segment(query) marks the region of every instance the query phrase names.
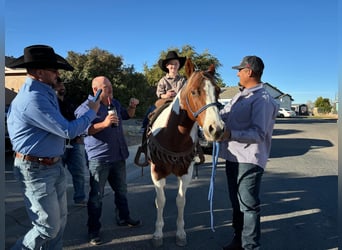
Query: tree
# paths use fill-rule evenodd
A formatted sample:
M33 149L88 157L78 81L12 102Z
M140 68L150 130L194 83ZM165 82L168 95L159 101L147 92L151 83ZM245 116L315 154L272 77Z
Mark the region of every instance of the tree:
M134 97L141 101L140 105L136 112L137 117L142 117L145 111L152 101L145 97L151 96L151 90L147 88L148 84L144 75L136 72L133 66L124 66L122 57L113 55L107 51L95 47L84 54L77 53L69 51L66 58L70 64L74 67L74 71L66 71L61 73L61 77L67 81L65 85L67 92L67 96L72 98L77 105L87 99L88 95L92 93L91 86L91 82L94 77L103 75L107 77L111 82L113 86L113 94L124 106L128 106L129 98Z
M315 107L319 108L318 109L318 112L321 113L330 113L332 108L332 107L328 98L318 97L315 102Z
M105 50L96 47L83 54L69 51L66 60L74 67L74 71L61 71L61 77L66 81L65 85L68 97L72 99L78 105L88 98L88 94L92 95L91 82L94 77L102 75L107 77L111 82L113 86L113 91L114 97L120 101L122 105L127 106L130 97L135 97L141 101L136 112L136 117L143 117L148 107L156 101L157 97L155 93L157 82L166 74L158 67L158 57L155 63L150 69L145 63L143 73L135 72L134 65L124 65L122 56L117 56ZM169 48L176 51L181 56L185 56L191 59L199 70L206 70L211 64L215 64L216 68L216 72L218 68L222 66L217 58L211 55L207 49L199 55L191 45L185 45L180 50L177 48ZM220 74L216 73L217 81L220 87L226 86L221 78ZM165 58L168 50L160 52L160 58ZM179 72L185 76L184 68Z

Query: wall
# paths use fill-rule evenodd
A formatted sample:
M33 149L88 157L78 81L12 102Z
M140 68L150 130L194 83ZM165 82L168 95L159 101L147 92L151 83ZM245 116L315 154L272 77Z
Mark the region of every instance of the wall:
M26 78L26 70L24 69L13 69L5 68L5 105L9 105L13 99L16 95L23 84Z

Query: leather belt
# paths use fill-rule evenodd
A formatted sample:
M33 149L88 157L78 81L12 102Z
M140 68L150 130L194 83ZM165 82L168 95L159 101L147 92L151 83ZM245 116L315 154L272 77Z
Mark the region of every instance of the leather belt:
M20 153L16 152L15 155L16 158L18 158L29 161L33 162L37 162L43 165L51 166L52 165L56 163L60 160L60 157L50 157L52 158L44 157L39 157L28 155L24 155Z

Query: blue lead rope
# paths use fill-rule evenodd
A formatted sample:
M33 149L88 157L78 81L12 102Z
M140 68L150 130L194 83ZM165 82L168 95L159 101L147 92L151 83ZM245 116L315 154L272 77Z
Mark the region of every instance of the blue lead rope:
M209 202L210 200L210 208L211 224L211 228L214 233L215 231L214 227L213 208L213 204L212 206L213 201L214 187L216 171L217 164L218 158L219 147L219 143L218 142L214 142L213 144L212 157L213 161L212 162L212 172L209 190L208 197Z

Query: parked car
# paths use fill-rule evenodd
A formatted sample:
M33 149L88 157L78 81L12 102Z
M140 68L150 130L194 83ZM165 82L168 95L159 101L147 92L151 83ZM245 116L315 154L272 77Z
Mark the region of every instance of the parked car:
M295 117L296 116L296 112L292 110L285 108L280 108L278 112L278 117L283 118Z

